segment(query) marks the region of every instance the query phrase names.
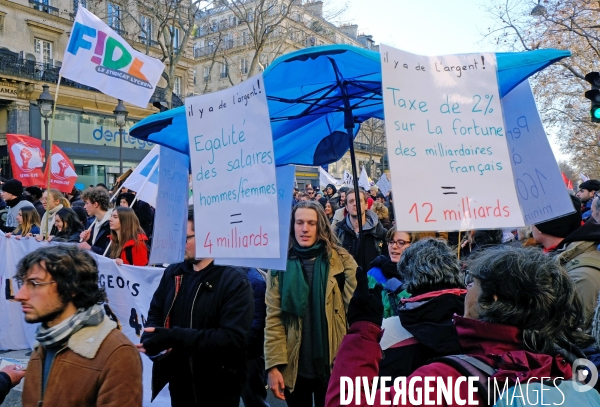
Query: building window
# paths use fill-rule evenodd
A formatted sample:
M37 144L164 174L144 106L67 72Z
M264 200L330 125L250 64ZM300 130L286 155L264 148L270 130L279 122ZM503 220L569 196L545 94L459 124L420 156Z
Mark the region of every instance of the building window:
M178 76L176 76L174 82L173 91L176 95L181 96L181 88L182 78Z
M140 38L142 42L147 44L151 42L153 34L152 29L152 18L149 16L144 15L140 15L140 19L141 31Z
M180 43L180 38L179 34L180 32L178 27L171 26L171 32L173 48L176 53L179 49Z
M247 74L248 72L248 61L244 58L242 58L240 62L240 69L242 74Z
M196 84L196 74L197 72L195 68L193 71L193 83Z
M228 75L228 66L226 63L222 63L221 66L220 73L220 77L222 78L226 78Z
M248 45L250 42L249 34L248 30L244 30L242 33L242 45Z
M35 38L34 43L36 58L41 62L45 64L52 64L52 44L51 42Z
M210 78L210 67L204 67L204 82L209 82Z
M121 31L120 9L120 5L108 2L108 8L107 17L109 27L118 32Z
M73 14L77 14L79 5L81 4L82 7L87 9L87 0L73 0Z

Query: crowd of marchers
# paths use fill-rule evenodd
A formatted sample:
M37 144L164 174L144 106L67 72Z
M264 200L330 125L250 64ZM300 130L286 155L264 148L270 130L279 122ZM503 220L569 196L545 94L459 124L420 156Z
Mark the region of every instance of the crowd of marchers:
M392 380L430 377L457 380L456 400L433 405L457 406L471 394L480 405L517 405L481 385L473 396L467 381L459 378L473 375L507 383L506 392L514 395L520 382L537 381L545 403L569 406L600 406L600 381L593 382L600 360L600 180L582 182L576 194L570 194L573 212L517 230L486 230L416 233L404 229L395 219L391 192L382 194L375 185L367 191L329 185L322 190L312 185L294 191L286 270L269 270L216 265L212 258L197 258L193 207L188 210L184 262L167 266L152 298L140 343L132 344L105 312L106 293L98 283L98 266L89 251L115 259L118 264L147 265L154 210L127 191L110 203L110 194L102 185L64 195L58 191L24 187L13 179L2 185L2 196L9 213L2 227L8 237L78 243L44 246L21 258L14 275L19 287L13 298L20 303L26 323L39 323L35 346L27 366L10 365L0 371L0 400L24 377L23 406L142 406L142 357L152 360L152 400L167 386L172 406L240 406L268 406L267 391L291 407L342 406L345 379L386 377ZM394 389L371 400L369 387L356 387L352 405L383 405L397 396ZM417 380L413 391L441 401L440 389ZM403 399L402 405L422 405Z

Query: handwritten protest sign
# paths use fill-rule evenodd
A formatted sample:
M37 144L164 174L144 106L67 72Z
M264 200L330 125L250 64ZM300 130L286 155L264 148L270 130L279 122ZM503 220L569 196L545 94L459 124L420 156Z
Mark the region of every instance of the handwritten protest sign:
M289 241L293 191L293 187L295 175L295 165L289 165L276 168L277 177L278 193L279 233L280 231L280 252L278 258L264 258L258 259L254 258L216 259L214 264L221 265L228 265L244 267L250 267L277 270L285 270L287 265L288 249Z
M399 193L394 201L397 224L404 230L425 231L515 227L523 225L523 218L516 195L508 151L496 75L495 54L475 54L426 57L412 54L386 46L381 46L384 108L389 161L391 170L393 191L400 192L419 185L417 193Z
M189 157L176 151L160 145L160 153L158 183L158 189L154 220L154 230L149 264L176 263L184 261L185 237L187 226L187 210Z
M528 81L525 80L502 99L507 139L518 197L524 216L525 223L529 225L545 221L574 212L573 206L552 151L538 113L533 95Z
M387 174L382 174L382 175L377 184L376 184L379 189L383 195L387 195L388 193L391 189L391 184L386 175Z
M269 115L262 75L257 75L229 89L201 96L186 98L186 113L192 168L195 218L196 250L197 257L244 258L275 258L279 256L279 231L275 161Z

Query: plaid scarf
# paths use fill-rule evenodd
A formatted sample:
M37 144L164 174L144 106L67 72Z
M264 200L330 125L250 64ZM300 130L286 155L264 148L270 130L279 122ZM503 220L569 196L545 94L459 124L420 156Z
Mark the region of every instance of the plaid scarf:
M80 308L73 316L50 328L45 328L41 323L36 334L36 339L43 347L47 347L63 341L85 326L95 326L100 324L104 318L104 310L102 304L96 304L88 308Z

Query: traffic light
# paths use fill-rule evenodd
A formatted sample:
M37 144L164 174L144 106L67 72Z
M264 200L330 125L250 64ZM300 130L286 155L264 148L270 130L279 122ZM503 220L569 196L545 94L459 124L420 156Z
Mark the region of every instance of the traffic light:
M591 121L595 123L600 123L600 73L596 72L591 72L585 75L585 80L591 84L592 88L593 89L585 92L585 97L591 100L591 108L590 112L591 116Z

